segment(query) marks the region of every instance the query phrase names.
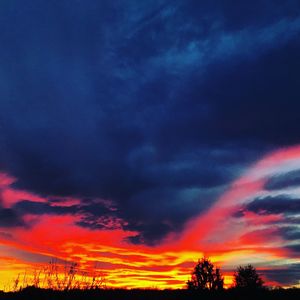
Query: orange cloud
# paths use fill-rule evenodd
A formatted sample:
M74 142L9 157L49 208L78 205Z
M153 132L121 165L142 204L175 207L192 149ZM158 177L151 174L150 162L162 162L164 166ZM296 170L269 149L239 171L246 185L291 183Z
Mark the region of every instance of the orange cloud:
M261 269L274 268L278 266L300 262L296 257L289 257L288 251L284 248L285 242L276 228L271 224L283 220L283 216L279 214L260 215L249 211L244 211L242 216L236 218L235 214L254 198L265 194L264 186L269 176L295 169L300 168L300 146L280 150L268 155L248 169L241 177L234 181L228 189L215 203L210 209L186 224L184 232L168 236L162 244L153 247L142 245L134 245L127 242L126 238L137 233L116 229L97 229L93 230L81 227L76 224L81 218L80 214L51 215L47 214L37 216L28 214L24 217L31 228L22 226L0 229L0 258L2 262L0 272L2 280L0 288L8 287L7 280L11 280L19 272L25 268L34 268L54 257L62 261L77 261L84 270L98 269L104 274L108 286L133 288L131 287L183 288L197 259L204 255L210 256L213 262L224 269L225 282L228 287L232 282L232 271L236 266L241 264L252 263ZM5 174L0 174L0 186L2 198L2 206L8 208L23 198L36 202L46 202L50 200L25 191L19 191L11 186L15 179ZM67 207L79 203L80 199L66 198L63 203Z

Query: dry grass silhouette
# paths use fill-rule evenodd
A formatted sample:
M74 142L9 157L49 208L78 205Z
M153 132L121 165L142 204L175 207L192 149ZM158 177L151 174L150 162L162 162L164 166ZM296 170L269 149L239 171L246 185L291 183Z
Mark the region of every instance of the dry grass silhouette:
M61 291L72 290L76 289L83 290L90 290L104 288L105 286L105 281L103 276L100 271L95 270L91 270L87 271L80 268L79 263L73 262L63 265L58 264L56 260L51 260L48 264L43 267L39 269L34 270L32 274L25 272L19 275L14 279L11 290L16 292L28 287L40 288Z

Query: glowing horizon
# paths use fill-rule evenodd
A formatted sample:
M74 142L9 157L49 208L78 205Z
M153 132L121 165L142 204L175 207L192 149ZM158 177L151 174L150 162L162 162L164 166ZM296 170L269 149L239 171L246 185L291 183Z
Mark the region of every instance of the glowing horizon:
M284 268L289 264L299 263L298 257L290 257L291 253L288 249L289 241L285 239L276 232L279 227L274 227L274 222L283 220L284 216L280 213L266 215L249 211L247 213L244 206L258 197L265 198L275 192L264 190L264 186L269 178L293 171L300 167L300 145L286 149L282 149L267 155L248 169L244 174L233 182L229 188L207 211L188 223L180 236L172 234L161 243L153 247L145 245L135 245L128 242L126 238L135 233L119 229L109 230L90 230L76 225L81 215L64 214L59 216L48 214L38 215L29 213L23 216L31 224L28 228L20 226L10 229L8 233L1 232L1 245L0 252L2 271L1 289L6 288L11 281L20 273L37 268L51 259L55 258L62 262L78 262L81 268L87 270L95 268L103 274L107 286L127 288L183 288L197 260L203 256L208 257L223 270L226 286L230 286L232 273L237 266L250 263L257 267L258 271L269 269ZM4 208L10 208L17 203L20 196L26 195L26 199L36 203L49 203L47 199L23 190L19 190L11 187L16 180L7 175L2 173L0 186L2 194L2 200ZM67 207L76 203L76 199L67 198L59 205ZM266 283L274 285L279 283L264 276ZM243 208L245 212L243 216L238 218L234 215ZM284 190L285 194L289 192L295 197L295 192L300 194L298 190ZM275 191L280 194L284 191Z

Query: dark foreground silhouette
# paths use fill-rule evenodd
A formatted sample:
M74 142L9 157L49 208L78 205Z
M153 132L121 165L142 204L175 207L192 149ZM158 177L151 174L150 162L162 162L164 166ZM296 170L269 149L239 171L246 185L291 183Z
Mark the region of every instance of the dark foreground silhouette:
M280 289L272 290L248 291L232 289L221 291L202 291L180 290L138 290L107 289L85 290L79 290L59 291L35 288L36 287L28 287L18 292L7 292L9 293L0 292L0 299L45 300L78 300L84 300L86 299L91 300L95 299L102 300L133 300L137 299L146 300L191 300L195 299L228 300L251 299L256 300L261 299L266 300L270 299L294 300L300 300L300 289Z
M257 300L261 299L266 300L296 300L300 300L300 289L284 289L280 288L272 289L268 289L263 285L263 281L254 267L250 264L243 266L239 266L234 273L233 287L229 289L224 289L224 279L219 268L215 267L209 258L204 257L199 259L192 271L191 275L191 279L186 282L187 289L169 290L143 289L112 289L106 288L104 278L96 272L80 274L80 270L77 263L72 263L65 268L65 272L59 272L59 266L55 261L51 261L42 271L35 271L32 275L27 278L25 273L23 283L24 289L20 284L20 274L14 281L13 292L0 292L0 300L4 299L41 300L103 300L191 300L195 299L210 300L237 300L242 299ZM46 288L40 288L39 285L41 281L46 284Z

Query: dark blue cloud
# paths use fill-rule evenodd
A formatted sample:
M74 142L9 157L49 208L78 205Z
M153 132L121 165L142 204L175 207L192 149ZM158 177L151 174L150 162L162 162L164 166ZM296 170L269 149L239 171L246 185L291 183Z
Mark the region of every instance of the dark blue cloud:
M9 228L22 226L26 226L25 222L23 222L22 216L20 216L14 209L8 208L4 208L0 203L0 227L5 228ZM7 238L8 236L6 233L0 232L3 237Z
M45 215L77 215L82 219L75 224L83 227L87 227L91 229L114 229L122 227L122 222L116 219L117 215L117 211L104 205L102 202L90 200L86 204L84 200L82 204L68 206L64 206L57 204L54 205L50 202L36 202L28 200L22 200L14 204L11 209L0 210L0 214L6 214L6 218L4 218L0 226L5 227L9 226L11 227L20 226L20 224L31 226L32 222L27 224L23 221L23 217L29 214L38 216Z
M210 206L230 181L241 173L244 167L270 149L299 142L299 119L300 5L298 1L252 1L248 3L232 1L100 1L22 1L12 0L1 4L0 17L0 98L0 169L18 178L16 186L47 196L72 196L111 199L118 209L115 215L128 223L127 228L141 233L131 241L151 243L157 242L170 231L179 231L187 220ZM94 228L100 226L97 218L89 215L80 225ZM47 207L38 207L41 211L60 214Z
M292 171L284 174L280 174L276 176L272 176L268 181L265 186L266 189L271 190L275 190L287 188L291 187L295 187L300 185L300 171L298 170L294 171Z
M19 213L21 215L31 214L36 215L48 214L61 215L70 214L74 214L78 211L78 207L76 206L51 206L50 204L46 203L39 202L35 202L28 200L21 200L13 206L13 209Z
M260 198L258 198L248 204L246 208L249 211L264 215L264 214L268 215L269 214L278 214L283 213L288 214L292 214L292 215L300 211L300 199L293 199L286 195L281 195L277 196L268 196Z
M300 231L298 227L296 226L286 226L288 227L283 227L280 229L281 233L285 238L285 239L294 241L295 240L300 240Z
M293 244L286 247L286 248L290 250L296 254L296 258L297 257L299 256L300 248L300 243L296 244Z
M300 277L300 265L298 264L292 264L284 268L279 268L275 269L263 270L261 271L263 275L265 275L269 280L273 280L282 283L280 284L290 285L294 285L298 284L298 280Z

